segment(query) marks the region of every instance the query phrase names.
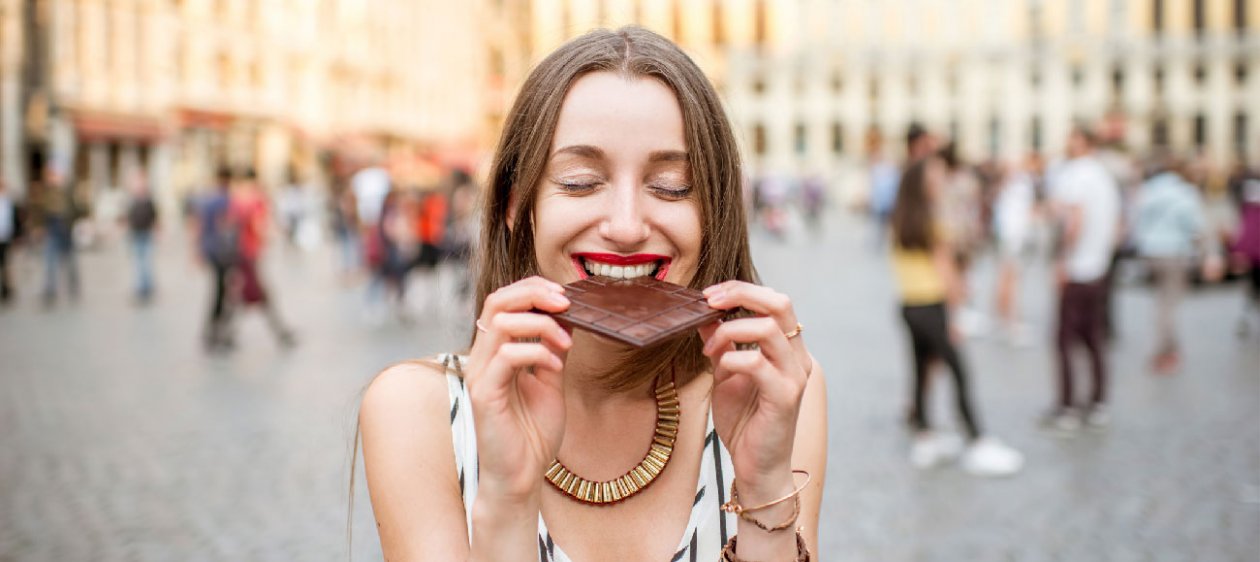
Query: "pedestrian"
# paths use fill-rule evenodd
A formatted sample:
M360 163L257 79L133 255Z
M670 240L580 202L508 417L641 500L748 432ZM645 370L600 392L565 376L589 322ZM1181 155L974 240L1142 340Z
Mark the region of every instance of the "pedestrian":
M334 192L331 202L331 215L333 222L333 230L340 249L340 260L342 276L347 280L358 273L363 265L361 236L354 191L345 185L341 185L340 190Z
M948 180L948 166L940 158L929 156L912 163L903 173L891 219L892 265L900 296L902 317L906 325L913 357L914 372L911 423L916 433L911 452L911 463L918 468L930 468L962 454L962 467L976 475L998 476L1014 474L1023 467L1023 455L996 438L985 434L974 409L969 389L970 377L957 346L961 337L951 323L952 310L960 304L963 290L950 241L937 215ZM953 435L932 431L927 412L930 371L935 361L943 361L954 376L957 409L968 440L964 454L962 441Z
M9 191L6 183L0 178L0 305L8 305L14 297L14 290L11 278L9 262L10 251L21 237L22 232L22 220L20 207Z
M741 199L739 150L716 90L681 49L653 32L632 26L617 31L596 30L565 44L529 75L509 114L489 178L478 276L476 330L470 353L393 366L375 379L366 392L360 415L367 480L384 557L431 560L530 559L551 562L615 557L624 560L810 560L818 551L818 517L826 455L824 375L806 349L789 297L755 284ZM711 308L751 310L755 317L733 319L656 346L637 349L581 331L567 332L548 314L570 309L563 284L587 278L591 267L618 276L651 276L696 289Z
M1109 422L1106 406L1108 382L1107 374L1105 317L1107 276L1120 233L1120 194L1114 179L1093 155L1094 140L1091 132L1077 126L1068 136L1067 160L1054 175L1050 191L1050 204L1059 228L1058 254L1054 268L1059 295L1056 344L1059 379L1058 401L1043 420L1047 427L1070 432L1080 427L1082 419L1091 427L1100 428ZM1083 347L1088 355L1093 382L1092 392L1084 408L1077 408L1073 392L1074 374L1071 355L1079 347Z
M1240 206L1240 215L1239 230L1231 249L1235 262L1245 271L1249 281L1248 295L1241 309L1236 330L1239 337L1247 337L1251 331L1251 318L1260 321L1260 172L1253 171L1237 175L1235 190Z
M1215 276L1212 265L1220 261L1207 233L1204 204L1197 187L1187 182L1179 167L1168 155L1161 155L1151 165L1148 178L1137 196L1133 216L1132 235L1138 255L1144 259L1155 283L1157 312L1157 346L1150 363L1151 370L1162 375L1176 371L1181 363L1181 354L1177 336L1176 312L1189 280L1190 269L1196 256L1203 256L1205 276Z
M296 339L292 330L281 318L275 301L265 285L261 274L259 262L264 250L269 225L268 218L270 214L266 198L262 192L255 173L252 169L247 169L243 178L232 191L229 204L229 221L237 230L239 256L235 264L236 302L241 311L253 306L261 310L278 343L287 348L296 345Z
M71 300L77 300L80 292L80 280L73 233L76 222L85 214L75 196L74 191L57 165L49 163L44 172L44 182L39 186L40 198L39 210L44 236L44 278L43 303L47 308L56 302L59 272L64 272L67 285L67 292Z
M947 168L946 181L942 191L937 211L944 237L949 242L962 291L956 315L959 328L965 336L979 336L988 330L988 319L970 304L970 268L983 242L982 197L980 180L975 171L961 158L956 143L950 142L939 150L941 160Z
M296 171L291 169L288 173L288 180L279 194L277 204L277 210L288 247L292 248L300 246L299 237L306 219L308 204L306 187L300 180Z
M141 172L133 176L130 196L125 217L136 273L135 299L138 304L147 304L152 298L154 291L153 258L153 240L158 222L157 209L147 185L147 180Z
M239 229L230 216L230 200L232 180L232 171L224 166L217 171L215 184L209 193L200 200L196 206L194 229L198 246L196 252L201 262L210 269L212 284L211 303L203 337L204 344L209 351L226 351L234 347L234 338L230 327L232 308L229 292L229 277L239 259Z
M1023 346L1031 343L1030 330L1019 318L1019 289L1024 257L1032 234L1036 198L1034 181L1028 171L1013 166L1004 166L1000 174L999 186L994 205L993 224L998 256L998 276L995 307L1003 338L1012 345Z
M411 322L406 306L406 294L408 277L417 260L419 245L415 225L419 211L419 205L412 193L405 193L400 190L391 190L384 199L375 234L380 240L382 255L378 265L379 269L377 276L382 279L385 303L392 301L392 308L396 318L402 323L406 324Z

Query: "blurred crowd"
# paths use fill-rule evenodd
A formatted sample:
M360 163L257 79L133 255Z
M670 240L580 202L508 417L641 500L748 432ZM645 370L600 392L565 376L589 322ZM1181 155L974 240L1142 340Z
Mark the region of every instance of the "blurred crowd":
M335 178L323 188L291 171L281 186L264 186L253 169L219 168L213 181L184 198L179 221L191 245L188 255L209 275L211 288L203 333L205 348L216 353L235 348L234 325L238 315L256 310L265 318L280 345L290 347L298 342L294 330L284 321L274 292L266 281L260 261L275 253L266 251L276 236L287 251L304 251L317 247L328 233L336 242L338 267L347 285L364 284L367 319L378 323L392 316L404 324L410 322L407 288L410 277L432 278L439 265L457 270L466 270L476 231L473 209L477 191L469 174L457 168L444 169L440 178L425 184L402 181L382 165L364 163ZM134 271L133 299L137 305L148 305L158 292L154 264L154 241L159 229L159 210L143 173L128 174L117 197L92 199L70 182L62 168L52 161L20 201L0 182L0 302L13 303L17 292L10 259L19 247L42 257L41 304L48 309L62 300L78 301L82 285L78 252L97 245L116 231L126 241ZM452 298L466 302L470 291L468 275L457 273ZM115 205L108 225L102 225L92 206Z

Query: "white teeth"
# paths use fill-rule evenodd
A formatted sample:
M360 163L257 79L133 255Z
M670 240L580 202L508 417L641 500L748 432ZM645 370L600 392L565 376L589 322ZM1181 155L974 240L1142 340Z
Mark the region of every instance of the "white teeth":
M619 279L628 279L646 276L650 275L655 272L657 266L653 263L641 264L626 266L619 266L583 260L583 264L588 274L595 276L604 276Z

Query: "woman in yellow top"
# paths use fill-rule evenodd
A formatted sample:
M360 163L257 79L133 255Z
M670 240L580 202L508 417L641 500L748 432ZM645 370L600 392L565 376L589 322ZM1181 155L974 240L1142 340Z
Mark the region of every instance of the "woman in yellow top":
M926 394L929 372L934 360L943 360L954 374L958 409L969 441L962 459L962 468L974 474L992 476L1009 475L1019 471L1023 464L1023 455L992 437L984 435L974 412L968 392L968 374L955 344L956 339L949 323L949 309L961 301L963 285L955 268L950 249L937 220L937 210L946 179L944 162L936 157L929 157L912 164L903 175L891 217L892 235L892 264L898 285L903 317L907 327L914 358L914 395L910 421L917 432L911 454L912 463L919 468L929 468L956 457L962 451L963 443L954 435L931 431L926 412Z

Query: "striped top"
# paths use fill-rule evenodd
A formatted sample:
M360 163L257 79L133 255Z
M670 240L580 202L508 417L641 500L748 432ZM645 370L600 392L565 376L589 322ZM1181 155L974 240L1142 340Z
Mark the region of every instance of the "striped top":
M736 515L720 511L719 506L725 502L735 473L729 453L715 433L711 411L708 415L702 460L691 512L685 533L670 562L688 562L717 560L723 547L736 530ZM462 376L461 367L468 357L446 354L438 358L445 367L451 408L450 415L454 451L470 540L472 535L472 513L477 491L477 477L478 457L473 418L468 407L469 397ZM541 513L538 520L539 562L574 562L553 542Z

